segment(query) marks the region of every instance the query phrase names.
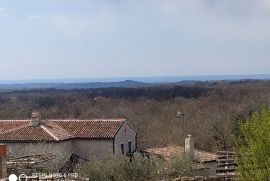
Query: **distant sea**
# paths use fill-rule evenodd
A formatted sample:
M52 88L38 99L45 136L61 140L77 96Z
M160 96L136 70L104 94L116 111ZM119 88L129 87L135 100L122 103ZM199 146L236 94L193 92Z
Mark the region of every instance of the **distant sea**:
M171 82L192 81L205 81L226 80L245 80L249 79L260 80L270 80L270 74L252 74L250 75L218 75L196 76L167 76L145 77L127 77L105 78L83 78L71 79L73 78L67 79L48 79L16 80L0 80L0 84L18 84L39 83L77 83L96 82L117 82L126 80L130 80L147 83L161 83L165 82L169 83Z

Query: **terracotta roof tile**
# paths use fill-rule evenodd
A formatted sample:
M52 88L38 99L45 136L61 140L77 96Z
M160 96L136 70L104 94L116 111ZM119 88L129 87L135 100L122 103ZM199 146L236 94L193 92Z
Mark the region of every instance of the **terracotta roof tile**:
M46 131L53 137L57 140L64 140L69 139L74 137L64 129L58 125L52 122L48 122L48 123L42 126L42 128Z
M75 137L78 138L87 138L91 139L92 138L98 138L102 139L102 138L106 139L113 138L122 125L125 120L119 119L121 120L54 120L53 122L66 130Z
M27 125L31 124L30 123L30 120L1 120L0 123L0 133L2 133L8 130L9 130L20 127Z
M145 150L147 152L158 156L168 161L172 160L175 156L184 154L184 147L172 145L168 145L163 147L150 148ZM217 159L217 155L213 153L206 152L198 150L195 150L195 160L197 160L199 162L207 162L216 161Z
M74 138L83 139L113 139L117 132L125 121L123 118L118 120L47 120L45 123L35 127L31 125L31 120L0 120L0 142L3 141L60 141Z
M0 140L3 141L51 141L55 139L43 129L40 127L25 126L18 129L14 129L10 131L5 132L4 134L0 134Z

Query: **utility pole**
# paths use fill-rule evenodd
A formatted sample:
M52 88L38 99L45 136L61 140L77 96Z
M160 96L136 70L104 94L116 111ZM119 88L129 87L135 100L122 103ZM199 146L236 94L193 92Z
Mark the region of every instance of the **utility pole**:
M182 129L183 134L183 138L184 140L186 136L185 131L185 113L183 113L179 111L178 110L176 116L178 117L182 117L183 127L183 131Z

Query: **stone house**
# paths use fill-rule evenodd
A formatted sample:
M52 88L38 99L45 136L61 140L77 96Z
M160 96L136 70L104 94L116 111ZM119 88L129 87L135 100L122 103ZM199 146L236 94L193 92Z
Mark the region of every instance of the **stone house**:
M64 157L67 159L73 154L77 155L84 158L89 158L93 156L98 157L104 157L116 154L124 154L135 152L137 148L137 133L129 124L125 119L108 119L86 120L43 120L39 114L40 113L32 113L32 119L28 120L0 120L0 143L7 144L9 155L22 155L22 153L26 153L32 150L40 150L40 152L46 152L48 149L53 150L57 158Z
M185 139L185 146L167 145L160 147L149 148L143 151L146 153L158 156L168 162L171 162L175 157L183 155L189 156L192 161L193 159L193 165L195 169L200 170L204 172L209 176L215 176L218 174L216 173L217 167L217 161L218 155L214 153L207 152L195 149L194 146L194 139L191 135L187 135L189 136Z

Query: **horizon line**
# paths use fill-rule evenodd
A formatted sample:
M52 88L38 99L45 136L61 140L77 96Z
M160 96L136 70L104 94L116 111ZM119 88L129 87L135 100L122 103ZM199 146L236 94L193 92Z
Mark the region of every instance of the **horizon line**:
M108 82L112 82L127 81L127 80L143 82L145 81L145 83L150 82L167 82L188 81L199 81L232 80L239 80L243 79L248 80L246 79L257 80L270 79L270 73L268 74L220 74L198 75L186 75L180 76L182 75L176 76L178 75L164 76L143 76L111 77L103 77L81 78L55 78L27 79L12 79L0 80L0 84L21 84L42 83L87 83L104 82L104 83Z

